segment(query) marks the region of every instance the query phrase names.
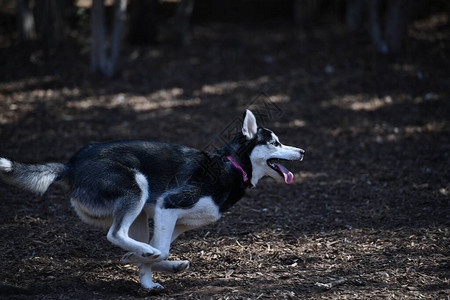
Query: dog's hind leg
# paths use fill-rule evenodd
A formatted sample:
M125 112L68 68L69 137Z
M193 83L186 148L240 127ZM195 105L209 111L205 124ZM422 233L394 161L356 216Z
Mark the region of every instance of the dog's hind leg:
M136 172L135 179L141 191L141 195L132 195L132 194L117 200L113 214L114 221L110 228L107 236L109 241L125 250L135 252L140 256L150 262L157 260L161 254L160 250L157 249L146 243L140 242L134 239L129 236L129 229L141 213L148 197L148 183L144 175Z
M149 231L148 218L146 213L143 210L136 219L131 226L129 230L129 236L137 241L145 243L149 243ZM138 265L142 263L148 263L147 259L138 255L136 252L128 252L122 257L121 261L125 263L136 264Z
M129 229L134 220L140 212L132 211L137 209L135 208L132 210L123 211L123 208L118 208L119 212L115 212L114 216L114 220L112 225L108 232L107 237L109 241L115 245L120 247L125 250L135 252L139 256L140 256L148 262L158 259L161 254L161 252L153 247L147 243L140 242L134 239L129 236Z

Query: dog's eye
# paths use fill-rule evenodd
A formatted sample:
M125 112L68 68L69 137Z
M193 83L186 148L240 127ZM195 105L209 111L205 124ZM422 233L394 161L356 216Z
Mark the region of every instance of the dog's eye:
M276 147L280 147L281 145L279 142L275 141L271 142L272 145Z

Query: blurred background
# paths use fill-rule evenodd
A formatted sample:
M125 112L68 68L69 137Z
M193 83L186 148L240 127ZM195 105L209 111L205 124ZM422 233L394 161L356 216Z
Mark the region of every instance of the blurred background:
M0 0L0 156L24 162L66 161L84 144L119 139L142 138L183 144L202 149L211 146L250 106L257 111L260 124L273 129L284 143L306 149L305 161L288 166L295 175L293 185L280 185L268 180L250 192L218 223L187 235L174 245L174 258L191 259L191 272L181 275L162 275L158 278L170 291L162 297L234 297L317 298L374 297L445 298L449 296L448 249L449 227L450 103L450 1L376 0L129 0L77 0ZM70 207L67 193L55 186L42 199L0 183L2 250L3 254L1 296L57 297L63 293L69 297L90 297L95 290L101 299L129 295L138 298L148 296L139 289L135 269L115 263L122 251L110 247L104 233L81 223ZM264 116L268 104L276 113Z

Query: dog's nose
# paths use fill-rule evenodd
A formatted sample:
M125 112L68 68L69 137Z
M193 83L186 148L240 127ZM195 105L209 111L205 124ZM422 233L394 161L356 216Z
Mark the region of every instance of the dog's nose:
M305 150L301 149L299 149L300 155L300 160L301 162L304 158Z

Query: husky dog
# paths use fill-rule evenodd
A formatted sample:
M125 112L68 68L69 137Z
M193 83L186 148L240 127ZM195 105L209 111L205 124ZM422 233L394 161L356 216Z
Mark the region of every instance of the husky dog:
M107 239L113 244L127 251L121 261L138 265L141 284L145 289L164 289L161 285L152 281L152 271L180 272L189 268L189 261L175 261L167 260L171 243L182 233L217 221L223 213L243 197L246 189L255 186L262 177L269 176L289 184L293 182L293 174L281 164L278 160L301 161L306 153L302 149L283 145L272 131L257 126L255 117L250 110L246 110L241 132L226 145L212 151L202 151L179 145L143 140L131 140L87 145L76 153L68 163L23 164L0 157L0 177L12 184L42 195L54 181L63 181L68 183L71 188L71 203L79 217L86 223L108 228ZM149 218L153 219L153 238L149 237Z

